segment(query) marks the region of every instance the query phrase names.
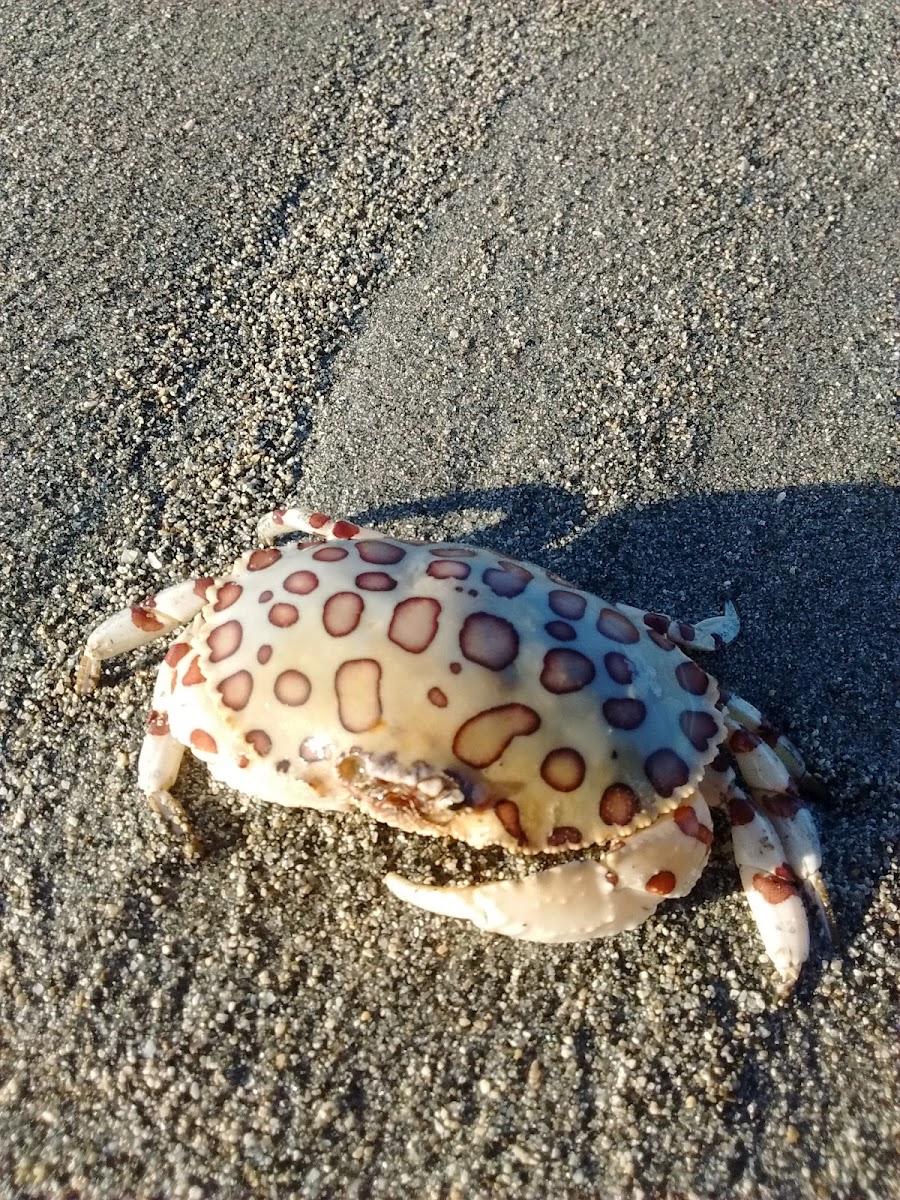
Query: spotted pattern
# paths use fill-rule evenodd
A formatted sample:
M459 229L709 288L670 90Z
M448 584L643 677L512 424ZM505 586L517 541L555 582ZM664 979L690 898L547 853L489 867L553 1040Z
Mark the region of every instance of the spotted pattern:
M689 768L682 758L673 750L663 747L647 757L644 766L647 777L658 795L664 798L670 797L677 788L686 784L690 776Z
M420 654L430 645L438 631L438 622L441 606L437 600L429 597L412 597L398 603L394 609L388 631L388 639L409 653Z
M555 620L545 624L545 629L549 636L556 640L568 642L577 639L577 632L573 626L567 622L562 620Z
M266 589L260 593L257 601L262 604L268 604L273 599L274 593L271 589Z
M133 605L131 608L131 619L136 628L148 633L155 633L163 630L165 626L163 621L158 618L155 614L147 608L139 605Z
M735 795L729 799L729 817L732 824L737 826L741 826L749 824L753 822L755 818L755 813L752 806L745 796Z
M334 523L333 532L335 537L340 538L353 539L360 531L360 527L354 523L339 520Z
M708 847L713 843L713 830L709 827L700 822L694 809L689 805L681 805L674 811L673 818L676 824L685 836L695 838Z
M606 788L599 804L599 816L606 825L627 826L632 822L638 811L638 799L632 788L623 783L615 783Z
M316 574L308 570L297 570L288 575L283 584L284 590L293 595L307 595L313 592L319 585L319 580Z
M516 659L519 649L519 636L514 626L507 620L490 613L476 612L466 617L459 635L459 644L463 654L467 659L494 671L504 670Z
M210 652L210 662L217 663L233 655L241 647L243 636L243 627L239 621L232 619L210 631L207 639Z
M713 716L709 712L697 711L684 711L679 718L679 725L690 743L699 752L705 752L712 740L719 737L719 727Z
M348 552L345 548L337 546L325 546L313 552L312 557L319 562L338 562L348 557Z
M634 698L615 698L604 701L602 708L604 716L612 728L623 730L632 730L638 728L645 720L647 713L646 705L641 700Z
M362 573L356 576L355 583L357 588L365 591L382 592L394 590L397 585L397 580L384 572L373 571Z
M262 549L254 550L249 557L247 565L248 570L254 572L263 570L273 565L280 560L282 556L281 551L275 548Z
M581 831L577 828L573 826L558 826L553 829L548 838L548 845L553 846L579 845L584 841Z
M186 686L196 686L206 682L206 678L201 671L199 663L199 656L195 656L184 673L181 680L182 684Z
M508 834L521 844L525 844L527 839L522 826L518 804L505 798L497 802L495 806L495 812L498 819Z
M230 581L223 584L218 590L213 610L218 613L230 608L243 594L243 588L240 584Z
M431 687L427 694L429 701L438 708L445 708L448 703L448 699L444 691L438 687Z
M634 680L635 669L632 660L622 653L618 652L609 652L604 657L603 661L605 669L612 680L621 685L628 685Z
M262 644L257 651L257 661L262 665L266 665L271 659L273 652L273 647L269 644Z
M640 635L637 629L629 619L615 609L605 606L600 612L597 622L597 630L604 636L614 641L626 644L633 644L639 642Z
M571 693L581 690L593 681L596 671L593 662L579 651L565 648L551 649L544 658L540 681L541 685L549 692L556 695Z
M648 637L661 649L665 651L670 651L675 649L675 643L664 635L659 633L655 630L648 630Z
M324 605L322 619L325 630L334 638L347 636L357 628L364 609L364 599L354 592L344 591L331 596Z
M477 768L486 768L498 760L515 737L531 735L541 726L541 717L534 709L520 703L511 703L482 711L463 723L457 731L453 741L453 752L460 761Z
M300 614L296 606L288 603L280 602L273 605L268 613L268 619L271 624L279 628L287 628L295 624L299 619Z
M148 714L146 727L148 734L155 737L162 736L166 736L170 734L170 728L166 712L151 709Z
M582 785L585 777L586 767L584 759L578 751L570 747L562 747L550 751L543 760L540 770L541 777L553 789L564 793L573 791Z
M564 590L555 590L550 592L547 599L550 607L556 615L570 621L578 621L583 617L586 607L586 601L584 597L576 593Z
M518 564L503 560L498 567L485 570L482 577L484 583L496 596L511 599L520 596L534 576L530 571Z
M666 870L658 872L648 879L645 885L646 892L659 895L669 895L674 889L676 885L676 878L673 872Z
M273 689L276 698L283 704L290 707L295 707L306 703L311 693L311 684L309 678L301 671L294 669L288 669L279 673L274 682Z
M427 569L427 573L430 577L438 579L449 579L464 580L468 578L471 572L470 564L460 561L443 559L430 563Z
M798 894L789 868L784 864L771 875L760 872L754 874L752 880L753 887L769 903L775 905L782 903Z
M205 731L200 729L194 729L190 735L190 744L194 749L203 753L216 754L218 749L216 741L212 735Z
M164 658L165 663L171 667L175 667L189 651L190 647L187 643L180 641L176 641L168 650Z
M675 670L675 678L679 685L690 694L697 696L705 695L709 684L709 676L697 664L691 661L686 661L679 664Z
M270 736L263 730L256 729L248 732L245 736L245 740L256 752L261 757L265 757L271 750L272 742Z
M439 558L476 558L478 555L477 551L468 548L460 547L430 547L428 552L432 555Z
M250 671L240 670L225 678L217 687L225 706L233 711L241 711L247 706L253 691L253 677Z
M748 729L740 728L731 733L728 744L733 753L738 755L752 753L760 744L760 739Z
M356 548L360 558L367 563L377 565L393 565L400 562L405 556L406 552L401 546L387 542L367 539L357 543Z
M382 671L379 662L370 658L347 660L339 666L335 675L335 688L338 704L339 719L346 730L353 733L363 733L373 728L382 717L382 705L380 689Z

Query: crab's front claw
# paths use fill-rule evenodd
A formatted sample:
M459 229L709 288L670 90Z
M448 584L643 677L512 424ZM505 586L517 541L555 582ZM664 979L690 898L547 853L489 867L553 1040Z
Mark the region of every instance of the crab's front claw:
M653 912L663 897L617 886L616 878L605 865L591 860L579 860L557 866L521 879L459 887L440 887L414 883L394 874L385 877L385 884L398 898L430 912L468 920L483 930L525 940L546 943L574 942L612 935L637 926Z

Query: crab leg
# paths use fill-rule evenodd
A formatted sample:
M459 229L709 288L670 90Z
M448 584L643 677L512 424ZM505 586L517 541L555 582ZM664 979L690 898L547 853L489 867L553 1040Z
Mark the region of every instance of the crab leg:
M689 649L704 651L713 651L734 640L739 631L740 623L735 606L728 600L723 614L692 624L676 620L662 613L650 612L620 603L615 607L640 627L645 627L679 645Z
M574 861L516 880L463 887L438 887L414 883L391 873L384 881L396 897L431 912L468 920L486 931L530 941L549 943L581 941L613 935L641 924L665 898L684 896L693 887L707 860L712 837L711 819L704 799L698 795L644 829L632 834L619 848L606 854L602 862L589 859Z
M764 715L760 710L741 697L723 690L721 694L725 702L728 715L732 721L755 734L774 750L794 779L801 780L807 775L807 768L799 752L788 739Z
M179 772L186 747L172 735L169 728L169 711L173 670L168 661L163 660L157 673L151 708L147 718L147 731L141 747L138 762L138 783L154 812L164 820L178 829L184 836L185 856L192 857L198 852L198 844L185 809L170 793ZM172 645L189 648L189 643L179 640Z
M351 539L358 540L384 537L382 532L370 527L361 527L349 521L333 518L325 514L305 508L276 509L262 517L257 525L257 537L264 542L271 542L280 536L290 532L302 532L316 535L326 540L341 539Z
M101 661L145 645L185 624L197 614L206 602L207 590L215 581L210 578L185 580L115 614L105 620L89 635L83 655L75 674L75 691L83 695L93 691L98 681Z
M728 803L735 858L739 868L743 888L767 952L782 978L785 991L793 986L809 953L809 929L805 909L797 889L794 873L785 861L785 850L773 824L738 786L732 785Z

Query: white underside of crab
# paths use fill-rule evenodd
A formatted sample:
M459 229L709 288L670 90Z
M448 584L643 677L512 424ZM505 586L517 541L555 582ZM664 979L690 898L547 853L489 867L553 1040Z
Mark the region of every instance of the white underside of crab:
M243 793L285 805L344 811L355 808L398 828L531 855L593 849L592 854L511 881L438 888L389 875L385 882L395 895L426 910L471 921L484 930L539 942L567 942L613 935L642 923L664 899L688 894L706 864L713 835L709 804L727 808L742 882L767 950L787 986L795 980L809 952L809 929L801 889L819 913L827 911L815 828L796 788L806 769L794 748L749 703L722 692L715 680L677 648L713 651L738 633L735 609L694 626L621 604L611 605L529 564L471 546L406 542L307 510L289 509L270 514L259 526L264 541L297 529L322 540L248 552L223 578L186 580L106 620L90 636L75 683L80 692L93 690L101 661L191 624L171 645L159 669L138 772L140 786L158 812L178 824L192 846L188 817L171 793L186 746L216 775ZM738 787L732 761L748 789Z

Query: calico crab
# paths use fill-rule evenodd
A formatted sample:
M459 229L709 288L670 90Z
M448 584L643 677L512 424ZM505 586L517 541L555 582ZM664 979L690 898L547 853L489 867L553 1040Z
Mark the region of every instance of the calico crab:
M816 830L798 789L806 769L797 751L751 704L728 692L681 650L713 651L734 638L740 626L734 608L694 625L593 596L533 564L467 545L406 541L313 511L292 508L271 513L260 522L261 547L244 554L224 577L187 579L107 619L90 635L75 681L81 694L94 690L102 661L189 625L170 645L160 665L138 766L139 785L156 811L181 825L191 846L187 816L171 793L186 746L221 780L244 793L281 804L335 811L358 809L402 831L449 837L525 855L565 855L565 861L517 880L440 888L389 875L384 882L397 897L435 913L468 919L481 929L538 942L568 942L616 934L642 923L664 899L688 894L706 865L713 837L710 805L727 810L742 884L768 953L789 988L809 954L809 928L801 892L821 915L827 911ZM300 531L314 540L273 545L278 535ZM571 852L590 848L595 855L572 859Z

